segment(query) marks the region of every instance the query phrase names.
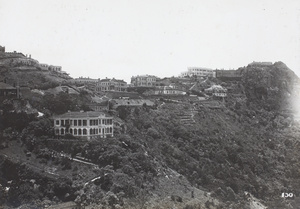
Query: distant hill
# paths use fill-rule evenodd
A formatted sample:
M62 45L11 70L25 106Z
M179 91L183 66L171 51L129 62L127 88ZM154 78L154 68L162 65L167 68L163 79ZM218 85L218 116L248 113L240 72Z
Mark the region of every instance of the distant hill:
M254 103L263 107L271 110L278 109L285 109L290 101L288 97L292 93L296 83L299 83L299 79L297 75L282 62L269 63L261 62L254 63L250 63L247 67L239 68L242 73L242 79L241 83L245 89L245 93L247 97L247 104Z
M36 69L29 68L19 69L15 69L11 67L7 66L0 66L0 81L5 81L10 84L12 85L16 85L19 83L20 86L25 86L31 88L46 89L55 87L59 85L62 82L68 79L62 78L58 75L54 73L52 73L48 71L40 71Z
M61 66L59 70L54 70L55 66L44 64L40 64L39 61L26 56L21 53L15 52L0 52L0 81L5 82L12 85L16 85L25 86L30 88L34 88L45 89L52 88L56 86L60 83L67 80L72 79L65 71L61 71Z

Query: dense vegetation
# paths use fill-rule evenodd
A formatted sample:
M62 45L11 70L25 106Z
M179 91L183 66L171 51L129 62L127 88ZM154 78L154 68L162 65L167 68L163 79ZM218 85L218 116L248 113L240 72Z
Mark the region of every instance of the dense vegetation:
M293 75L279 62L272 68L263 70L252 66L243 69L244 76L241 82L225 83L233 92L224 102L212 101L219 106L194 102L171 103L162 99L156 101L156 106L152 108L147 106L128 108L121 107L112 113L121 118L126 126L126 132L116 132L115 137L90 141L82 141L70 136L58 138L53 135L52 124L50 115L83 108L89 98L88 94L73 96L64 93L40 96L31 102L32 106L47 113L44 117L39 118L21 111L16 112L13 103L9 101L4 102L1 107L2 112L0 121L1 145L4 151L19 143L20 156L25 156L27 163L1 155L0 166L1 187L0 198L1 203L13 207L23 204L41 205L46 199L56 203L62 201L74 201L78 204L89 205L95 204L110 207L130 205L130 201L142 208L148 202L159 197L171 196L171 201L181 204L188 198L176 190L181 183L189 193L190 198L198 198L193 194L196 189L211 192L211 197L219 200L219 204L208 202L196 202L180 206L187 208L211 207L216 208L247 208L248 201L245 197L245 190L271 208L285 208L289 202L282 201L281 193L290 192L298 196L300 192L299 138L300 134L299 124L293 120L291 114L287 113L287 95L293 92L288 82L293 82ZM74 156L80 156L92 165L82 165L71 160ZM55 168L55 172L45 172L42 168ZM296 198L289 203L296 205L300 202ZM181 116L190 117L186 123ZM6 186L10 187L8 192L3 191ZM279 73L282 77L275 77Z

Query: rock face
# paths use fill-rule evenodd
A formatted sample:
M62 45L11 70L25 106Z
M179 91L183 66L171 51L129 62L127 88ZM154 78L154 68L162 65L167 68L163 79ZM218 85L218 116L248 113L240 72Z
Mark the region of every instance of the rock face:
M287 67L284 63L280 62L276 62L275 64L269 65L258 64L254 65L252 64L238 70L242 70L242 83L245 88L245 93L247 97L247 104L255 103L261 106L266 109L271 110L277 110L286 107L287 103L287 97L292 93L295 82L299 82L299 79L295 73Z

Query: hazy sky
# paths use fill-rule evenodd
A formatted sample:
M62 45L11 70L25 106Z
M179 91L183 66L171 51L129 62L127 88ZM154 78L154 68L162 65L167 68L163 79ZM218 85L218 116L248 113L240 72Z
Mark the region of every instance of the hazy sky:
M0 0L0 45L5 46L7 51L18 51L29 54L40 62L55 65L61 65L72 77L87 76L94 78L114 77L129 80L132 75L153 74L161 77L170 76L176 76L190 66L228 69L242 67L253 61L282 61L300 76L300 0L294 0L130 0L18 0Z

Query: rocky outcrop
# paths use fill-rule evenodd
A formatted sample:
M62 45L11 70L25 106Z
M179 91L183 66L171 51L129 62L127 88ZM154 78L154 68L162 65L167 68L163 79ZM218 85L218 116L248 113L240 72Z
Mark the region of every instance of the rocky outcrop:
M287 103L287 98L292 92L294 87L294 83L299 82L299 79L297 75L282 62L277 62L271 65L259 65L261 64L253 65L249 65L246 67L238 69L242 71L242 77L241 81L245 89L245 93L247 97L247 104L254 103L268 110L278 110L286 107Z

